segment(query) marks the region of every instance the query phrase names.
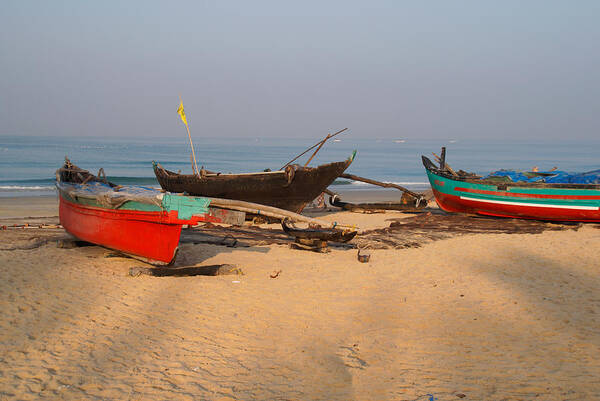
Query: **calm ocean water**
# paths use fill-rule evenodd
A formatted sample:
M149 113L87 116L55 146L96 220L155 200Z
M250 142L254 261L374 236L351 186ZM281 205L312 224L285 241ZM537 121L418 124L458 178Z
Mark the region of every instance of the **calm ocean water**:
M454 168L485 174L501 168L529 169L533 166L539 166L541 170L556 166L562 170L577 172L600 169L600 141L580 141L504 142L483 140L469 141L454 141L399 139L358 139L349 134L339 136L340 140L328 142L310 164L314 165L346 159L357 149L356 159L346 172L381 181L392 182L414 189L425 189L429 187L420 156L439 152L441 146L447 146L447 161ZM176 171L191 172L187 138L170 139L158 138L118 138L96 139L85 138L0 136L0 197L13 196L34 196L54 194L54 173L67 155L76 165L96 173L101 166L111 180L120 184L158 185L153 174L151 163L155 159L166 168ZM198 165L210 170L233 173L259 171L269 168L275 170L320 139L228 138L199 138L194 139ZM368 184L352 183L340 179L333 184L332 190L357 190L374 188ZM305 156L298 161L303 164L307 160Z

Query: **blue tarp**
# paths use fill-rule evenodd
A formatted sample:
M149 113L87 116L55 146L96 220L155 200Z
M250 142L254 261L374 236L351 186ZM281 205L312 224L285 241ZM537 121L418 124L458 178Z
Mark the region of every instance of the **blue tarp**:
M557 183L590 184L600 184L600 170L597 170L584 173L570 173L563 171L531 172L527 172L515 170L503 170L505 169L493 172L483 179L500 178L504 177L513 182L534 182Z
M515 170L500 170L491 173L483 179L506 177L509 180L513 182L538 182L543 181L543 176L534 176L526 175L524 172Z

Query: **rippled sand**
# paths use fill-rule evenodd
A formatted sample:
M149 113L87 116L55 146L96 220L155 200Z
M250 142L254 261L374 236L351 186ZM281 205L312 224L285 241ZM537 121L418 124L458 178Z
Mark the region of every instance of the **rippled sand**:
M434 242L417 249L371 251L371 263L359 264L354 250L335 250L327 254L317 254L277 245L237 249L219 246L183 244L181 252L188 263L234 263L243 269L245 276L189 277L128 277L128 269L142 263L128 258L104 257L111 252L98 246L59 250L52 241L36 249L0 251L0 400L66 399L71 400L430 400L591 400L600 398L600 230L590 225L576 231L550 231L535 235L470 235ZM0 231L0 245L25 243L36 231ZM385 215L357 215L356 219L385 225ZM269 278L273 270L282 270L278 278Z

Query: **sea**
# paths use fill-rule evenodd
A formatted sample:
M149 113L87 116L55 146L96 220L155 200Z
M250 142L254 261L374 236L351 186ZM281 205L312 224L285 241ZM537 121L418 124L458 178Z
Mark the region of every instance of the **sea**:
M482 175L504 168L529 170L536 165L541 172L557 166L561 171L582 172L600 169L600 140L576 140L508 141L481 139L468 140L452 139L443 140L400 138L360 138L340 135L335 139L330 139L311 162L310 166L347 159L356 149L356 156L347 173L380 181L396 183L413 190L423 190L430 187L421 161L421 154L433 159L432 152L439 154L442 146L446 146L446 161L456 170L461 169ZM29 196L45 196L55 194L55 172L62 164L66 155L74 164L95 173L102 167L110 181L123 185L141 185L159 187L153 173L152 161L156 161L169 170L191 173L190 144L187 137L176 138L110 137L106 138L29 136L0 136L0 197ZM201 137L193 139L198 167L203 166L208 170L229 173L254 172L269 169L275 171L322 138L220 138ZM338 178L329 189L336 191L357 191L378 188L368 184ZM304 166L312 151L295 162Z

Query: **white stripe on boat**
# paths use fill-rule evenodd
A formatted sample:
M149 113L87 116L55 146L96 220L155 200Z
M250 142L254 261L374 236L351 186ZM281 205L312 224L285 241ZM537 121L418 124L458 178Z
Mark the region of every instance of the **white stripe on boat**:
M544 204L534 203L514 202L494 200L482 199L460 196L460 199L473 201L487 203L491 203L507 205L524 206L534 207L551 208L573 209L582 210L599 210L600 207L592 206L575 206L564 205Z

